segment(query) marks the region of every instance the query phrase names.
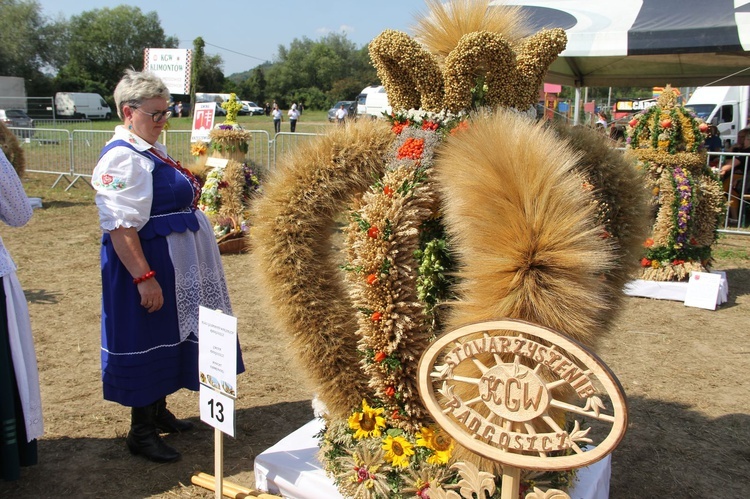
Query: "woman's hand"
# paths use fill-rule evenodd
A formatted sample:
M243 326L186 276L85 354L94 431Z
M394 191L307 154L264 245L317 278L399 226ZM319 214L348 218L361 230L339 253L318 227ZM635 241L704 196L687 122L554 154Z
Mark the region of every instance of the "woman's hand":
M141 306L145 307L150 314L162 308L164 301L162 290L155 276L139 283L137 287L141 297Z
M152 270L144 256L138 233L135 228L120 228L110 231L111 241L118 256L123 264L134 278L144 277ZM162 308L164 301L163 291L158 281L159 275L143 279L135 285L140 295L140 304L150 313L157 311Z

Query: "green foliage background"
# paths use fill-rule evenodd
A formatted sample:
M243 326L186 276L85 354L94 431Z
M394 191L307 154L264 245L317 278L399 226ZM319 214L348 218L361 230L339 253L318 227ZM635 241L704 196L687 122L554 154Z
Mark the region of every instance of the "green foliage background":
M60 17L53 19L45 17L37 0L0 0L0 75L25 77L28 97L48 97L59 91L95 92L104 96L111 104L114 87L126 68L142 69L144 47L174 48L178 46L177 37L165 35L159 16L155 11L147 12L125 4L112 8L94 9L69 18ZM297 102L312 110L326 110L338 100L354 100L364 87L379 83L375 69L371 65L366 45L358 47L343 34L331 33L315 41L305 37L293 39L288 46L279 45L276 57L244 72L224 76L222 56L203 54L204 40L198 36L193 42L194 50L202 52L194 57L194 92L236 93L241 100L252 100L260 105L275 102L285 109ZM620 97L633 98L650 96L650 89L626 87L612 89L612 100ZM606 99L609 88L590 88L589 99ZM572 98L573 88L564 87L561 99Z

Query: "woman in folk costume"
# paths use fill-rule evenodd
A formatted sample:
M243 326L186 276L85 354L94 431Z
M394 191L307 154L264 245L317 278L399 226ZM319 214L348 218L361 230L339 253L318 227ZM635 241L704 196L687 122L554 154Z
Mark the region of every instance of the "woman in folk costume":
M171 114L168 110L169 93L163 82L153 74L128 70L114 91L118 113L123 122L103 150L92 177L103 233L101 253L103 297L102 318L102 362L104 398L132 408L132 421L126 444L131 452L159 462L176 461L181 454L161 440L159 432L183 432L193 427L190 422L177 419L166 407L166 396L182 388L198 390L198 315L200 306L232 313L221 260L212 227L205 215L195 208L200 195L200 186L194 176L168 155L158 138ZM238 372L245 371L238 348Z
M42 410L37 365L26 299L16 274L16 266L0 239L0 277L2 281L0 288L0 476L5 480L17 480L20 476L20 467L37 464L37 440L43 433ZM13 133L0 122L0 220L13 227L24 226L32 216L32 209L19 178L24 169L23 153Z

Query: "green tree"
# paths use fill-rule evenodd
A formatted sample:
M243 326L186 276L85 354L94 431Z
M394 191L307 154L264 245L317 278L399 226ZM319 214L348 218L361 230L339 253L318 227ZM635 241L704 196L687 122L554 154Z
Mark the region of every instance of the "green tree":
M197 92L219 92L223 90L225 85L225 77L221 68L223 64L223 60L220 55L204 55L199 70L199 75L197 87Z
M242 95L262 106L266 99L266 89L267 85L264 68L260 66L253 69L249 77L246 78L240 85L240 91Z
M165 36L157 12L144 13L137 7L121 5L117 7L91 10L71 18L69 24L69 44L68 49L69 61L62 69L59 76L63 78L76 77L103 85L111 93L127 68L141 69L143 65L144 49L149 47L158 48L176 48L178 39Z
M289 47L279 46L277 60L266 72L266 100L275 99L281 106L288 106L293 102L303 101L305 106L314 109L326 108L338 100L354 98L365 86L377 83L376 74L370 63L366 47L358 48L343 34L328 34L317 41L306 38L293 40Z
M0 0L0 75L23 77L26 81L26 93L31 96L40 95L38 91L49 86L49 78L41 70L52 63L51 55L58 40L54 35L56 31L41 14L39 3L35 1Z

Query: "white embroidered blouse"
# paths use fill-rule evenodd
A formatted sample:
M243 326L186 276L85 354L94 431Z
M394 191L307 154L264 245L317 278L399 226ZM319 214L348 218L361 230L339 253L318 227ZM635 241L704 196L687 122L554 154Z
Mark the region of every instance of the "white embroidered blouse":
M99 212L101 228L105 231L110 231L120 227L134 227L139 231L149 220L153 195L152 173L155 165L152 160L125 147L114 147L103 155L93 171L92 184L97 192L95 198ZM123 140L139 151L145 151L153 146L128 130L122 125L116 127L114 137L107 143L117 140ZM153 147L166 156L166 148L157 142Z
M25 225L30 219L33 211L30 203L25 193L21 182L12 165L3 152L0 149L0 220L11 226L18 227ZM16 267L11 257L0 238L0 277L16 271Z

